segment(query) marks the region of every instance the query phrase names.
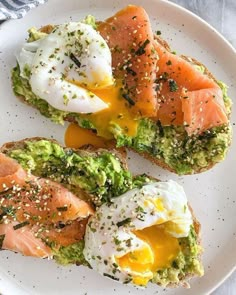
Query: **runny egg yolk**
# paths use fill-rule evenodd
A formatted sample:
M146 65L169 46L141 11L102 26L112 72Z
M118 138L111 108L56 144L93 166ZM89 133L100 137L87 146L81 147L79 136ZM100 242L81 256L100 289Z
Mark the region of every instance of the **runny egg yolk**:
M145 286L149 280L153 278L153 274L160 269L169 267L178 254L180 250L178 239L173 237L169 234L165 232L165 227L158 225L154 225L141 230L135 231L134 234L140 239L147 243L151 247L145 247L141 249L130 252L123 256L117 259L117 264L123 269L128 269L139 274L132 276L133 283L137 285L141 285Z
M89 144L94 146L98 148L106 148L111 147L112 143L110 141L98 136L90 130L82 128L76 124L72 123L73 124L70 124L66 131L65 136L65 143L67 147L75 148L79 148L85 145Z
M88 120L94 125L97 130L97 134L102 137L108 139L113 139L113 135L110 131L111 124L117 124L123 130L124 134L131 136L135 136L137 129L137 122L135 119L135 115L131 111L129 102L123 98L121 92L122 82L118 80L112 85L104 88L98 88L90 89L92 95L94 94L103 100L109 107L103 110L96 113L88 114L81 114L80 117ZM70 81L75 84L76 84L76 81Z

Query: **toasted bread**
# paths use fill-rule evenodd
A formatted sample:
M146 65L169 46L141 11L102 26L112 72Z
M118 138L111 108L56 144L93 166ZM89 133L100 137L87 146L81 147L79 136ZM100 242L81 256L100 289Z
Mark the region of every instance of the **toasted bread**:
M191 158L192 154L190 151L189 168L181 170L183 168L178 168L181 164L182 158L178 159L178 164L174 163L174 165L170 165L166 159L161 156L155 156L152 152L140 150L133 146L124 144L123 146L136 152L157 165L174 173L181 174L189 174L200 173L207 170L211 169L214 165L224 159L226 153L231 143L232 133L230 122L228 125L224 127L225 129L220 130L219 133L226 133L227 137L224 142L220 151L217 155L211 157L211 151L214 149L209 149L209 157L208 154L205 158L207 162L203 165L195 159ZM217 79L213 75L203 64L192 58L186 56L182 56L183 60L184 59L193 65L200 66L204 69L204 74L215 81L217 84ZM44 112L44 110L40 109L37 104L26 98L21 94L13 87L16 94L20 96L23 100L25 102L39 109L42 114L52 119L52 116L50 112ZM62 117L62 121L75 122L73 123L80 123L79 115L78 117L71 113L66 113ZM158 36L155 36L155 40L164 47L167 51L172 52L167 42L162 39ZM212 138L208 137L203 144L201 151L203 154L207 154L208 147L211 143L211 139ZM53 30L54 26L48 25L41 28L40 32L48 34ZM159 149L158 143L154 142L155 146L154 149ZM200 144L205 140L199 138L197 139ZM191 141L191 137L187 137L186 139ZM230 113L227 113L228 117L230 116ZM220 147L220 138L218 141ZM133 138L130 139L133 140Z
M86 145L88 146L85 146L81 149L63 148L65 152L70 151L77 154L82 157L86 157L88 156L96 158L105 153L108 153L112 155L117 159L121 166L124 171L128 170L126 159L126 153L125 149L122 148L118 149L112 149L106 150L108 149L98 148L98 149L90 145ZM14 150L22 149L26 148L26 142L37 142L43 140L45 140L59 145L57 141L52 139L48 139L40 137L34 137L32 138L27 138L19 141L6 143L0 148L0 152L4 153L5 154L9 154ZM78 185L72 185L73 189L80 197L88 202L93 203L95 199L96 199L95 203L99 202L98 197L90 193L83 189ZM65 185L70 187L71 185L72 184L64 183ZM37 176L41 176L40 174Z
M82 157L86 157L89 155L93 157L97 157L104 153L112 153L119 161L124 169L127 169L126 156L124 151L112 150L96 149L92 147L88 147L86 148L77 150L73 149L64 148L64 150L78 154ZM0 148L0 152L10 156L12 155L15 159L14 151L27 149L28 142L33 143L40 142L44 140L57 144L59 144L54 140L37 137L33 138L29 138L15 142L10 142L5 144ZM185 287L189 287L188 280L192 277L196 275L195 273L186 273L179 278L179 282L171 282L164 286L174 288L181 286ZM196 218L191 207L189 206L193 219L193 224L194 230L196 237L196 241L197 247L201 248L200 229L200 224ZM82 195L85 200L93 203L96 196L90 194L79 186L77 186L77 192L80 196ZM69 261L75 263L82 264L86 265L86 260L82 259L78 261ZM199 250L196 260L201 264L201 251ZM159 180L150 176L148 177L149 181L159 181ZM45 176L40 174L40 172L36 172L38 176ZM60 257L57 261L61 261ZM95 202L95 205L99 204Z

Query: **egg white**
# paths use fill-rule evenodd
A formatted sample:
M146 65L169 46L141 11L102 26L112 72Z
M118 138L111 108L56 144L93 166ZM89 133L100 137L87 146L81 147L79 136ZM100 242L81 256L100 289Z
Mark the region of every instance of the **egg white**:
M52 33L40 40L25 44L22 49L17 58L21 71L21 75L25 78L27 78L24 71L25 64L30 69L31 73L29 80L33 93L42 99L46 100L49 104L57 109L68 112L87 113L91 113L101 111L109 106L94 94L91 89L101 89L113 84L111 61L111 53L109 48L105 41L99 33L89 25L78 22L70 22L55 27ZM78 61L76 64L71 57L73 55Z
M137 237L133 232L139 230L158 224L163 224L164 227L167 221L168 225L165 230L172 236L177 238L189 236L190 227L193 223L192 216L188 208L187 199L183 188L174 181L157 182L146 185L139 189L132 190L112 200L112 204L103 204L89 220L86 230L84 255L91 267L101 274L107 274L123 283L128 281L131 276L138 274L127 269L123 269L117 265L116 258L122 257L126 254L135 250L139 250L145 247L148 248L148 244ZM150 276L147 272L145 275Z

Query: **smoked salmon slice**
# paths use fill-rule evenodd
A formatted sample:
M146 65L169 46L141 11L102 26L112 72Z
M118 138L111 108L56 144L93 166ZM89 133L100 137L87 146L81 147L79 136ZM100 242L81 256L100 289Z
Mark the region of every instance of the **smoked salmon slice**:
M18 252L28 256L45 257L51 255L51 251L48 245L53 242L55 247L64 246L77 242L83 238L88 217L94 213L93 208L61 185L48 179L36 177L26 172L17 161L13 160L0 152L0 235L2 238L2 249L6 249Z
M199 133L210 128L227 123L228 120L223 99L223 94L220 88L216 82L205 74L200 72L192 63L187 61L183 58L172 53L154 38L149 18L143 7L129 5L125 8L104 22L99 23L98 30L106 41L112 53L112 64L115 78L123 80L122 96L128 100L134 111L142 117L153 117L154 120L159 120L164 125L184 125L188 134Z
M159 59L157 65L158 65L157 88L158 99L160 106L157 117L163 125L185 125L187 133L190 135L194 133L200 133L205 130L228 122L226 111L223 99L223 95L222 91L216 82L205 74L200 72L195 66L181 57L172 53L162 45L155 41L155 48L158 53Z
M3 208L11 206L14 211L18 221L30 220L30 223L51 221L56 222L61 221L65 222L69 220L74 220L79 217L84 218L93 213L91 206L71 193L70 191L61 185L48 179L39 178L29 174L25 171L22 168L16 161L0 153L0 163L1 169L0 184L3 189L1 199L1 207ZM6 175L4 175L4 167L6 167ZM11 164L12 168L9 168Z
M19 224L17 222L13 222L8 224L0 224L1 249L10 250L15 252L19 252L26 256L31 256L43 258L49 257L52 254L52 250L40 239L36 238L34 233L29 226L25 226L17 230L13 229Z
M157 59L158 58L153 45L154 38L149 18L146 12L142 7L129 5L110 18L98 25L98 30L106 41L112 53L112 64L114 71L114 75L116 79L122 79L123 83L122 97L127 100L132 108L137 114L138 116L151 117L155 117L158 109L157 97L154 82L156 77Z

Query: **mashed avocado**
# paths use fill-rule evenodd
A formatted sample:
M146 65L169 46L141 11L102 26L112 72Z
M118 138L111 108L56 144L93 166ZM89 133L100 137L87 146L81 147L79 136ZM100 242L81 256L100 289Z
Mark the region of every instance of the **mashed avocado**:
M191 174L197 171L203 170L212 164L218 163L224 159L231 141L232 133L232 128L228 125L224 125L210 129L199 135L188 136L183 127L173 126L162 126L159 121L157 122L147 119L140 119L138 126L138 130L135 137L130 137L122 133L122 129L117 125L111 123L110 130L117 142L117 147L128 147L140 152L145 152L156 159L168 164L174 171L180 175L185 174ZM79 114L60 111L52 107L45 101L36 96L31 90L28 80L20 76L20 72L19 65L12 70L13 89L16 95L23 96L30 105L34 106L45 116L49 118L56 123L63 124L65 119L69 117L77 122L83 128L95 129L91 122L80 117ZM226 108L229 114L231 107L231 101L227 94L227 88L222 82L218 82L223 91Z
M83 151L75 152L71 149L64 149L56 143L45 140L40 140L38 141L30 141L26 142L24 148L13 150L10 151L9 156L15 159L26 169L36 176L47 177L55 181L63 184L76 193L78 189L82 189L87 193L95 197L91 200L95 205L99 205L104 202L108 201L112 198L120 195L128 190L133 188L133 180L130 172L123 167L119 159L112 153L103 149L99 154L90 152ZM141 182L140 177L135 182L137 185ZM145 182L148 180L143 177L143 181Z
M200 135L196 135L188 136L183 127L173 126L162 126L159 122L155 122L149 119L140 119L138 125L137 133L135 137L130 137L124 134L119 126L114 124L110 123L109 130L113 135L117 142L117 147L128 147L139 152L145 152L155 159L165 163L177 173L181 175L184 174L191 174L205 169L211 165L221 161L225 158L226 153L231 142L232 130L230 125L225 125L213 128L206 131ZM23 78L18 64L12 71L13 89L16 95L24 97L25 101L39 110L41 114L49 118L55 123L64 124L65 119L70 119L78 123L81 127L96 130L95 126L87 119L82 118L78 113L69 113L55 109L44 100L34 94L31 90L29 82L30 72L25 68ZM227 86L219 80L217 84L221 87L227 114L230 115L232 103L231 99L227 96ZM46 34L34 28L29 30L29 42L45 37ZM96 23L93 16L88 16L82 21L96 28ZM204 66L194 65L201 73L205 71Z
M199 255L201 252L201 247L197 243L197 237L195 231L192 226L188 237L179 239L179 243L181 250L178 255L172 263L171 267L160 270L156 272L152 281L152 282L163 286L167 286L168 284L173 283L171 284L177 283L187 275L185 274L202 276L204 273L203 267L199 261Z
M80 192L76 188L82 189L95 197L91 200L98 206L104 202L110 201L112 197L116 197L129 190L136 187L140 187L145 183L152 180L145 175L134 177L125 169L122 166L119 160L115 155L110 152L103 150L98 154L94 154L90 152L76 152L71 149L63 149L56 143L46 140L41 140L37 141L26 141L23 147L9 150L8 155L12 158L16 159L23 167L39 177L48 177L61 183L69 188L76 193ZM198 246L196 234L193 226L188 237L179 239L179 242L181 250L172 264L172 267L158 271L153 278L153 282L164 286L170 283L178 282L186 274L202 275L203 270L198 258L202 249ZM84 241L81 241L68 246L61 246L58 250L52 246L54 258L58 263L65 265L73 263L89 266L83 255Z
M224 159L231 141L232 131L230 126L226 125L219 126L206 131L199 135L188 136L183 127L177 126L162 126L159 121L158 123L148 119L142 119L139 124L137 134L134 138L128 137L120 133L117 127L115 137L116 138L118 147L125 146L129 147L139 152L146 152L156 159L164 162L180 175L183 174L191 174L196 171L203 170L211 164L218 163Z
M54 250L53 253L54 254L53 258L60 264L64 265L73 264L77 264L87 266L89 266L87 262L84 257L83 253L84 245L84 241L81 241L68 246L61 246L59 250Z

